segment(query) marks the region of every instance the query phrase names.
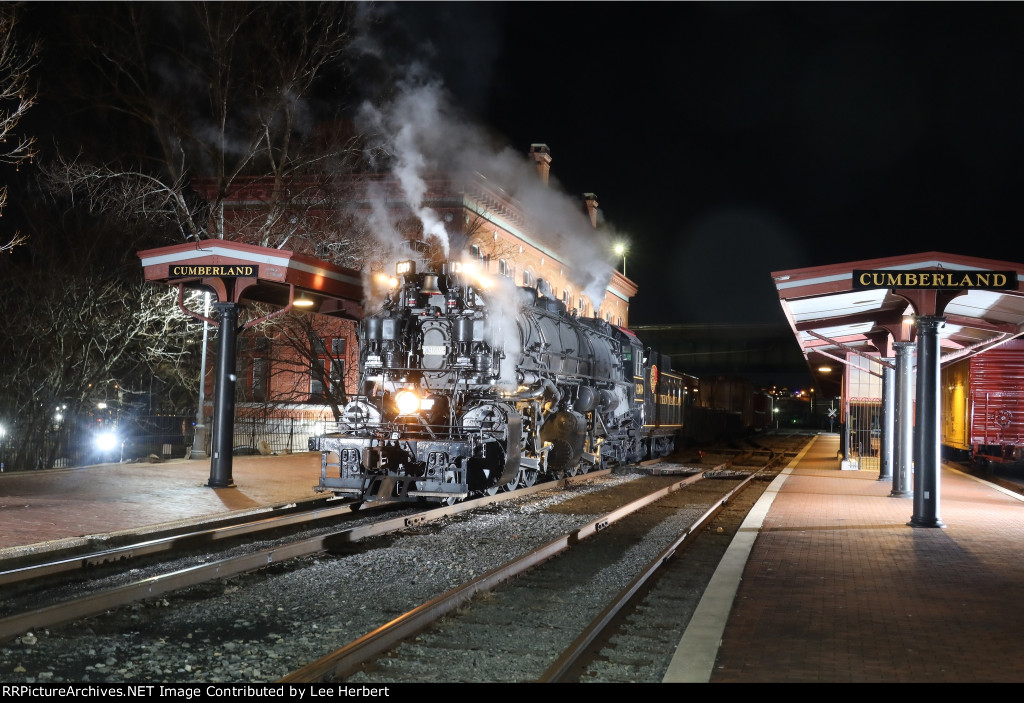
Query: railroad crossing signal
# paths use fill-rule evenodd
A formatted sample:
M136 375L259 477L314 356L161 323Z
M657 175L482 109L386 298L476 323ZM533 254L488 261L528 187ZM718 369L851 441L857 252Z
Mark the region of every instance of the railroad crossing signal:
M828 412L828 417L831 418L835 418L838 409L836 408L830 408Z

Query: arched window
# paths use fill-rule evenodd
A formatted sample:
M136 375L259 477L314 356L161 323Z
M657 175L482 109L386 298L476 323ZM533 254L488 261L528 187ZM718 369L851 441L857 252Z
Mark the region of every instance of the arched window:
M498 266L498 272L500 275L508 277L510 274L510 269L508 263L506 259L499 259Z
M531 272L527 270L523 270L522 285L528 287L533 287L533 276Z

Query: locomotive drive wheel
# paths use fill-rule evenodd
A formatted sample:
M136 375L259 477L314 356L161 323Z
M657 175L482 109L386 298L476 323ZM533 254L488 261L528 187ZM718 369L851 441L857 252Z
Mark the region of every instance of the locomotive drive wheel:
M535 469L521 469L517 483L518 487L530 487L536 484L539 475L539 471Z
M456 478L454 472L448 471L445 475L444 483L452 484L456 483ZM462 500L463 499L453 496L443 499L443 503L449 506L453 505Z

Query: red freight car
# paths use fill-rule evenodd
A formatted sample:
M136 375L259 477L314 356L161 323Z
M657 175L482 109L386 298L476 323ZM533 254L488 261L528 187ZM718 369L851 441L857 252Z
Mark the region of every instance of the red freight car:
M942 368L942 444L955 456L968 456L979 466L985 468L997 463L1010 463L1024 460L1024 340L1014 340Z

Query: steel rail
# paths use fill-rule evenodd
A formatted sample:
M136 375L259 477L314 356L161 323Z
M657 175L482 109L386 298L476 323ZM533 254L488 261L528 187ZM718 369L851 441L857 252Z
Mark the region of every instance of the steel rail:
M93 594L0 619L0 644L30 630L61 625L141 600L158 596L218 578L225 578L296 558L330 550L337 545L353 542L435 520L495 503L515 499L541 491L583 482L608 474L611 470L603 470L491 496L487 496L402 517L379 521L369 525L351 528L262 550L249 554L200 565L148 578Z
M44 577L179 549L184 549L221 540L336 516L357 510L362 510L378 506L349 503L332 507L315 508L301 512L262 518L240 524L196 530L79 555L57 559L32 565L7 569L0 571L0 586L21 583ZM275 509L293 509L297 505L293 503Z
M554 683L563 682L567 674L580 660L591 645L613 621L618 613L629 603L644 584L682 547L691 536L703 529L705 525L721 512L732 498L747 487L756 476L769 467L765 466L752 473L695 521L670 545L647 565L593 620L537 680L540 683Z
M403 640L427 628L438 619L463 605L479 593L492 590L504 582L530 569L602 530L619 520L684 487L702 479L703 475L698 474L674 483L606 514L577 529L485 573L425 603L367 634L280 679L279 683L322 682L341 679L355 673L367 662L391 649Z

